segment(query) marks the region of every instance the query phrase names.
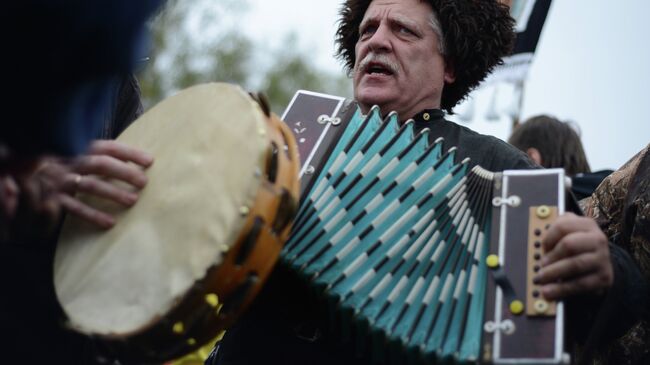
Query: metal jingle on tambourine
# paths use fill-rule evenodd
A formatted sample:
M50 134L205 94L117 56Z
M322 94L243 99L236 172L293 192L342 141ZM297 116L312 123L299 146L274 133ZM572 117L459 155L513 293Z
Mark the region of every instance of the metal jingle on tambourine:
M249 94L260 106L266 117L270 117L271 115L271 109L269 100L265 93L261 92L253 93L254 92L249 92Z

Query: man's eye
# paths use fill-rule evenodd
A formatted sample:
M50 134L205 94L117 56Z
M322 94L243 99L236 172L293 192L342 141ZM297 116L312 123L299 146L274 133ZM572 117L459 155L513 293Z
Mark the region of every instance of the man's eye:
M404 27L400 27L399 30L400 33L408 35L415 35L417 34L408 28Z
M369 25L361 29L360 34L361 37L372 35L376 30L376 26Z

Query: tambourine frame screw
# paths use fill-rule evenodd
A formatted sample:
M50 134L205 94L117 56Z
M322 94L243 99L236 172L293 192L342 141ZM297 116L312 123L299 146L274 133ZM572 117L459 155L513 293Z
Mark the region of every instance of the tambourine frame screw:
M218 297L217 295L213 293L210 293L205 296L205 300L211 307L216 308L219 303Z
M174 325L172 327L172 331L177 334L182 334L184 331L184 325L181 321L174 323Z

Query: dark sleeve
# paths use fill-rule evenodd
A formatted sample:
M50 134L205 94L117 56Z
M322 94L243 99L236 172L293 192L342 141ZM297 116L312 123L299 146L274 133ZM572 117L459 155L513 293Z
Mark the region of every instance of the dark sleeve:
M584 345L583 357L590 358L592 354L624 334L643 317L648 318L648 283L644 280L638 267L627 252L617 245L610 243L610 255L614 272L614 283L604 296L598 297L592 295L575 297L567 300L567 319L572 336L578 344Z
M496 138L492 138L491 148L487 150L487 156L485 157L488 162L486 168L491 171L498 172L505 170L534 169L542 168L534 162L524 153L513 146Z

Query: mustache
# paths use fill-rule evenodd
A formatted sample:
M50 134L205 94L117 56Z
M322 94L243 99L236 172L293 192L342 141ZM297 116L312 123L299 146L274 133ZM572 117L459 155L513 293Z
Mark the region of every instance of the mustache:
M369 52L360 62L355 72L361 72L366 71L370 63L376 63L381 64L384 68L388 69L391 73L396 74L401 71L400 65L392 61L387 55L383 54L378 54L373 52Z

